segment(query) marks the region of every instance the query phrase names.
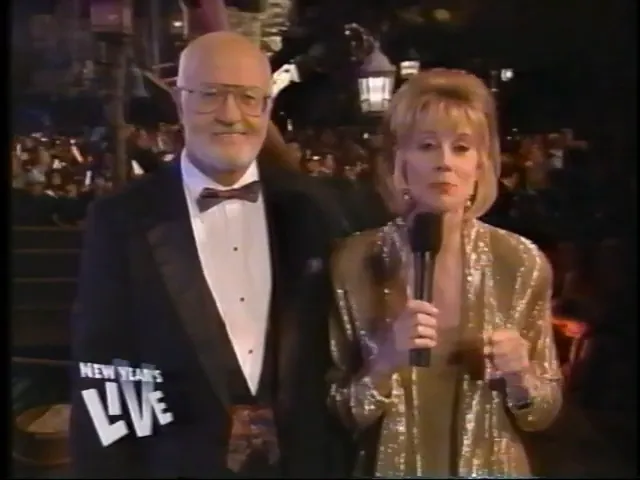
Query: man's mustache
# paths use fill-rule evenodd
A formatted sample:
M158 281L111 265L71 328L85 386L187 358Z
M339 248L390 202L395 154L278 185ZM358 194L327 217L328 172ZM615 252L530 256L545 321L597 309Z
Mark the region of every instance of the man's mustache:
M217 122L212 123L212 133L215 135L221 135L228 134L226 135L237 134L247 134L253 130L250 125L244 122L231 123Z
M245 130L235 129L227 129L223 130L214 130L212 133L215 135L222 135L241 134L245 134L249 133Z

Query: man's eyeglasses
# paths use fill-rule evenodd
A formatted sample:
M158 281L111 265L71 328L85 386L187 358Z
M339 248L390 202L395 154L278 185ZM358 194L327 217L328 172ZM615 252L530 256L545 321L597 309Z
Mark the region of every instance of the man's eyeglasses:
M223 106L229 95L233 96L237 106L245 114L251 116L259 116L264 113L271 97L258 87L248 87L236 85L224 85L220 84L203 89L191 89L183 87L178 87L179 90L186 92L193 96L195 101L194 110L198 113L206 114L215 112Z

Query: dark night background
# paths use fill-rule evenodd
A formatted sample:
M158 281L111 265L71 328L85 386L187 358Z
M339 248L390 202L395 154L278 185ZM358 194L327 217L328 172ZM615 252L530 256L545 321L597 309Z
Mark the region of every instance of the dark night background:
M349 127L375 130L376 123L359 112L355 71L344 31L346 23L358 23L380 40L383 51L395 65L416 53L423 68L442 66L470 71L489 81L492 70L513 69L513 80L499 83L498 100L504 150L516 157L518 153L511 146L515 137L540 137L569 127L588 147L588 152L578 152L578 159L589 157L564 177L566 183L549 196L570 198L570 207L559 216L553 207L535 220L519 213L518 233L531 237L552 261L555 276L572 261L572 272L586 277L587 308L558 298L558 316L595 317L588 299L607 287L605 272L624 278L622 292L611 298L587 332L600 353L587 352L588 376L579 393L566 402L560 423L551 431L531 438L532 448L539 453L551 476L562 478L632 478L637 469L637 195L637 0L293 0L289 25L282 35L282 48L270 57L274 70L293 60L300 61L302 82L287 87L277 98L273 119L283 131L290 120L296 131L284 133L288 141L310 152L307 159L317 163L326 150L313 151L316 138ZM22 335L30 341L12 347L14 357L68 358L59 353L66 348L68 317L74 293L83 212L71 224L28 225L14 222L12 326L14 339ZM41 142L52 152L86 126L105 125L105 99L100 77L79 93L34 91L33 84L40 70L70 69L72 56L63 48L34 48L29 25L35 15L58 15L75 0L16 0L11 3L10 83L14 133L18 144L35 131L24 111L48 111L56 136ZM45 402L66 402L68 387L63 369L21 364L12 373L14 413ZM129 124L158 133L157 123L177 123L174 107L167 92L145 80L141 85L144 96L131 95L127 113ZM161 62L175 62L183 43L182 34L168 27L180 14L178 0L159 0L163 25L160 53ZM22 467L16 470L15 477L66 478L64 469ZM134 13L139 22L150 16L149 0L134 0ZM260 9L260 0L233 0L225 2L246 11ZM106 173L97 187L90 185L87 198L100 195L108 182ZM88 23L90 0L77 0L81 17ZM573 343L557 339L558 348L568 357ZM94 157L114 157L108 146ZM135 34L133 41L144 50L143 36ZM14 188L14 196L24 195L25 187ZM518 197L530 201L534 196L528 191ZM301 131L313 140L306 148ZM616 252L605 251L613 238ZM338 168L343 173L360 161ZM138 143L130 151L141 152Z

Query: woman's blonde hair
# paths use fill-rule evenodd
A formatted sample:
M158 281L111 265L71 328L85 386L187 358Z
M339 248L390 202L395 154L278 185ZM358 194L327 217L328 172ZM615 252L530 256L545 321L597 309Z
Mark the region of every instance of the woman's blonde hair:
M497 124L497 115L494 97L483 81L470 73L458 70L440 69L433 69L419 73L406 82L394 95L383 122L384 155L375 167L376 180L381 193L394 213L401 213L403 201L393 180L398 144L405 137L414 132L425 119L430 117L439 123L459 128L463 125L471 127L479 139L480 161L476 190L466 211L466 216L474 218L480 216L488 210L496 199L500 164L499 134Z

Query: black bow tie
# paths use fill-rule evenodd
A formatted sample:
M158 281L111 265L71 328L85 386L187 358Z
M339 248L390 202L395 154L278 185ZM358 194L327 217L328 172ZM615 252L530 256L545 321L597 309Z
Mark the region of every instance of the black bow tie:
M213 188L206 188L202 190L197 200L197 204L201 212L206 211L218 204L229 199L239 199L253 203L257 202L260 194L261 188L260 182L256 180L241 187L226 190L222 190Z

